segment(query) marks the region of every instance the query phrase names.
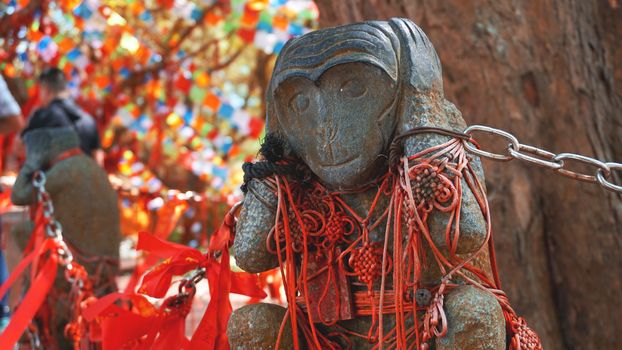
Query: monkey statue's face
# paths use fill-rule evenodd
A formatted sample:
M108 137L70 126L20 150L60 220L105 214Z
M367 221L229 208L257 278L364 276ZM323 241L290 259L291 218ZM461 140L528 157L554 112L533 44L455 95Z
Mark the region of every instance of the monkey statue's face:
M275 90L276 109L280 126L293 150L310 168L324 184L333 189L344 189L357 187L367 183L386 170L386 155L395 127L395 115L393 107L397 88L395 82L381 69L366 63L345 63L329 68L315 81L299 76L294 76L286 79Z

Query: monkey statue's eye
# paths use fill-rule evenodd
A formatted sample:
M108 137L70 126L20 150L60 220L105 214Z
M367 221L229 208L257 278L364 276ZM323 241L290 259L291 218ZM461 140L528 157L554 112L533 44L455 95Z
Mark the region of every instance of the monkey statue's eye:
M303 94L302 93L298 93L291 99L289 104L291 109L296 112L301 113L299 112L304 112L309 106L309 98Z
M365 84L361 80L357 79L353 79L345 82L340 88L339 93L346 97L353 98L357 98L363 96L367 91Z

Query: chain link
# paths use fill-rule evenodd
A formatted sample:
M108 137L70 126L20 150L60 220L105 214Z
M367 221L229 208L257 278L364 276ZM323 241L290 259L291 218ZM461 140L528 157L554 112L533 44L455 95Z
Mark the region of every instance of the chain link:
M90 332L92 325L85 320L82 315L83 303L94 295L93 288L93 282L89 277L87 270L79 262L75 261L72 253L63 237L63 231L62 226L55 216L54 208L51 197L45 188L46 180L46 174L42 171L37 171L33 174L32 183L36 191L37 203L42 211L42 218L38 216L37 219L38 224L43 224L45 234L48 238L53 240L56 261L63 269L65 279L71 286L64 302L71 306L71 316L69 321L64 328L64 333L67 338L73 340L74 347L79 348L82 343L84 335ZM38 349L40 344L39 332L35 327L30 342L33 347Z
M198 268L194 273L186 277L181 280L178 289L178 294L183 294L185 293L194 295L196 292L196 285L206 277L206 268Z
M596 174L596 178L599 184L607 189L615 192L622 193L622 185L617 185L607 180L606 175L599 169ZM605 163L611 171L615 170L622 171L622 163L607 162L609 163Z
M473 125L466 128L464 133L470 137L470 140L463 140L464 147L469 152L475 155L497 161L510 161L516 159L523 161L527 163L550 169L561 175L580 181L599 184L602 187L613 192L622 193L622 184L615 184L613 177L613 171L622 171L622 163L610 162L604 162L600 160L582 155L571 153L564 153L556 154L540 148L528 145L521 144L515 136L508 132L487 126L479 125ZM476 132L481 132L494 135L507 142L505 148L506 154L501 154L481 149L472 135ZM583 173L568 169L568 161L578 162L586 165L595 170L590 173Z
M46 224L45 231L47 236L53 239L59 246L57 252L60 264L69 271L73 269L72 263L74 258L63 237L62 230L62 226L59 221L55 218L54 209L51 198L45 187L46 181L46 177L44 171L36 171L33 176L32 183L37 192L37 198L43 210L43 214L46 219Z

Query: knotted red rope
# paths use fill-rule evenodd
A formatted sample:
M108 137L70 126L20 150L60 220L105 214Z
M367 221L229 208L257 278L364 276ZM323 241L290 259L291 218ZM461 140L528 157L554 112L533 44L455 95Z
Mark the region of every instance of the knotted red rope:
M287 316L291 321L295 348L300 349L299 331L309 349L340 349L351 345L347 336L363 337L381 349L385 346L398 349L428 349L431 341L446 334L448 326L443 303L445 294L456 286L450 282L455 278L495 295L504 312L512 350L541 349L538 337L511 308L500 287L492 242L490 211L483 186L475 174L463 145L464 139L451 132L444 132L453 139L410 156L392 157L393 169L374 184L378 188L366 214L362 217L342 199L344 193L330 192L317 181L303 187L280 174L264 180L273 188L278 199L275 225L268 237L267 248L277 255L289 306ZM486 221L486 237L480 248L465 258L458 257L457 251L460 235L460 214L462 199L462 179L474 195ZM436 210L450 215L443 235L449 251L445 255L433 240L428 224L429 215ZM342 327L336 322L361 314L371 316L371 326L366 334L358 334ZM422 269L435 263L442 274L441 284L435 286L421 285ZM492 280L485 271L472 264L473 259L486 251L490 252ZM422 288L432 293L429 305L415 305L413 297ZM385 221L384 242L371 239L369 234ZM395 326L385 334L382 320L385 314L395 315ZM364 287L368 292L355 292L355 304L348 299L350 285ZM318 322L341 330L323 335L317 327ZM349 312L340 312L344 302L355 308ZM386 277L392 273L392 290L388 290ZM426 256L424 247L429 247L432 255ZM343 281L344 276L350 276L351 281ZM380 201L388 204L381 210Z

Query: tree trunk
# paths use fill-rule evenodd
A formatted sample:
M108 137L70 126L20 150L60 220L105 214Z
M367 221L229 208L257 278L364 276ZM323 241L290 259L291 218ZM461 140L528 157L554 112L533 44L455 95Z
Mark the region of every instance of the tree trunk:
M618 41L622 36L622 10L614 0L476 0L472 1L454 0L437 1L427 0L316 0L320 10L321 25L325 27L364 20L408 17L420 25L434 43L443 64L446 95L462 112L467 123L494 126L514 133L522 143L539 146L557 153L574 152L605 160L622 162L622 47ZM504 287L515 307L539 333L547 350L566 349L620 349L622 330L622 196L608 192L595 185L577 182L519 162L499 163L484 161L491 206L497 253ZM620 183L620 171L615 179Z

